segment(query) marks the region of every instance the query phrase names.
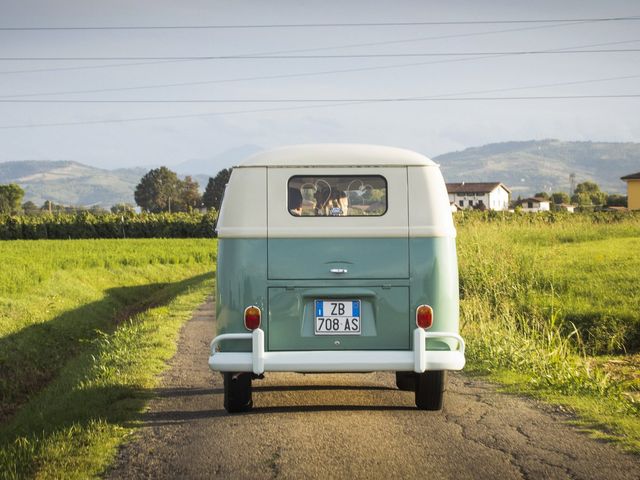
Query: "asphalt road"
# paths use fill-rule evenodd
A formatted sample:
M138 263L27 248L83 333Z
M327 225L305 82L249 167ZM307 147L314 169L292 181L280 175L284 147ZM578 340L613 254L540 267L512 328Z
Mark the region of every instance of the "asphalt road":
M413 393L397 390L391 373L306 375L298 374L270 374L263 380L254 381L254 410L249 414L229 415L223 409L222 377L209 371L207 364L208 347L214 333L213 304L207 303L200 308L183 330L178 352L149 410L144 416L144 425L131 441L121 449L113 466L106 474L106 478L308 478L553 479L640 479L640 457L624 454L613 445L591 439L567 424L568 414L541 406L533 401L499 393L490 384L458 374L450 374L443 412L426 412L415 410Z

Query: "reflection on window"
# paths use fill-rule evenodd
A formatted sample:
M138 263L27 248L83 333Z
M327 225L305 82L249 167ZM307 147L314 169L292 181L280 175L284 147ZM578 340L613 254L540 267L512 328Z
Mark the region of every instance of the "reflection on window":
M351 175L349 176L295 176L290 178L288 184L288 211L295 216L381 216L387 211L387 183L383 177L370 175L366 176Z

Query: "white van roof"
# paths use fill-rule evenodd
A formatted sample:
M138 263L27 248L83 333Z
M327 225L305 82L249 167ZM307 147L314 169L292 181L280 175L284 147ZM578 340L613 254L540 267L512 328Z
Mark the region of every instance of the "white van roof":
M326 167L333 166L337 167L344 166L437 166L434 162L422 155L406 149L384 146L357 144L308 144L282 147L253 155L237 167L298 167L319 166Z

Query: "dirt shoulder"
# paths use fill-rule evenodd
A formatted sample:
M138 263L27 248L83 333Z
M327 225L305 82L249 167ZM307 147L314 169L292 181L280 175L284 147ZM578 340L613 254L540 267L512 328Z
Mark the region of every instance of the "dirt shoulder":
M608 479L637 479L640 475L640 457L622 453L615 446L591 439L566 423L567 414L539 408L533 401L499 393L493 385L459 374L451 374L443 412L416 411L412 393L397 390L391 373L306 375L298 374L268 374L264 380L254 382L254 410L247 414L229 416L223 408L222 377L208 370L209 343L215 332L213 303L202 305L182 331L179 348L148 411L143 416L143 426L131 441L121 449L106 478L344 478L472 478L533 479L537 478Z

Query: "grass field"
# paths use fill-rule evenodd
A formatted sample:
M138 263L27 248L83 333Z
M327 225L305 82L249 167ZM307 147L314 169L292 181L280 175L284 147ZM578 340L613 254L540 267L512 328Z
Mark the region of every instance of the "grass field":
M110 461L117 445L132 427L167 359L173 354L179 328L206 296L213 292L213 271L215 267L216 243L212 240L159 240L138 240L17 241L0 243L3 273L0 286L0 478L83 478L96 475Z
M205 297L213 292L216 249L215 240L156 240L1 241L2 274L0 278L0 478L84 478L97 476L111 460L118 445L135 425L157 382L157 376L174 353L179 329ZM524 392L570 408L577 413L576 422L598 436L614 440L631 451L640 452L640 291L637 287L640 264L640 217L463 215L457 217L461 289L461 323L468 347L467 372L488 375L514 392Z
M460 263L462 332L469 345L467 370L489 374L513 391L526 392L556 403L567 405L579 415L578 423L587 428L595 427L594 434L618 441L626 448L640 453L640 290L638 286L640 261L640 216L629 216L610 223L602 221L602 217L579 216L539 217L532 215L504 217L496 216L490 222L473 215L459 220L458 250Z

